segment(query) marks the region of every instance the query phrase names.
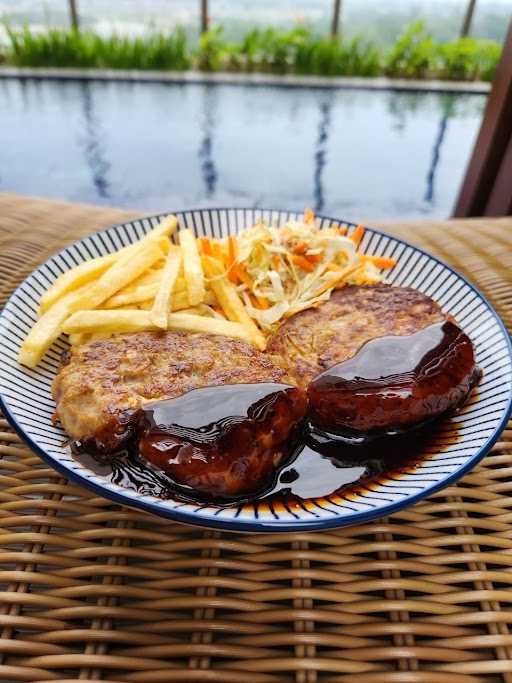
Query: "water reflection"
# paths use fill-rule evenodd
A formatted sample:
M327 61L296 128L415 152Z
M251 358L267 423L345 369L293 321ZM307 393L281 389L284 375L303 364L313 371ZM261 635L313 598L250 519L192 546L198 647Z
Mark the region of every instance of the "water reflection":
M409 115L415 115L425 104L425 97L429 96L419 91L406 93L394 92L389 92L387 99L387 106L392 122L393 128L397 131L405 131Z
M440 119L433 147L430 167L429 167L426 180L427 184L424 200L433 206L435 197L435 178L438 168L441 156L441 149L446 136L448 121L456 115L455 104L454 100L450 97L444 97L441 102L441 106L443 113Z
M281 206L295 209L310 206L317 211L356 220L362 217L445 216L449 213L485 103L484 96L348 91L204 85L165 86L155 83L130 84L68 81L0 81L0 173L3 190L129 206L151 211L202 204Z
M331 122L332 96L324 102L320 104L320 115L316 145L314 153L314 170L313 183L314 209L317 213L322 211L325 203L322 175L326 164L327 148L329 130Z
M201 125L202 138L198 153L198 156L200 160L201 172L205 187L205 193L207 198L211 198L215 193L218 176L213 156L213 145L214 125L217 118L217 88L205 87L203 90L203 98L202 102L203 106Z
M93 184L96 189L98 196L102 198L109 198L109 183L107 179L107 174L110 169L111 165L104 157L104 146L102 142L101 128L97 117L94 111L94 106L91 82L83 80L80 84L80 91L82 108L84 123L84 133L81 139L85 154L87 164L91 172Z
M435 177L440 159L441 146L445 137L449 117L445 114L441 119L439 125L433 148L431 164L428 170L426 182L427 184L424 200L432 205L434 201Z
M432 207L435 205L435 196L436 176L439 170L443 144L446 138L449 121L454 118L464 118L477 107L481 107L481 100L470 95L457 95L445 93L434 98L430 95L436 115L439 110L441 114L438 122L430 156L430 162L426 176L426 186L423 200ZM420 92L416 93L392 93L388 100L388 110L392 117L395 130L405 134L409 117L415 118L418 111L418 107L425 103L424 98L430 96Z

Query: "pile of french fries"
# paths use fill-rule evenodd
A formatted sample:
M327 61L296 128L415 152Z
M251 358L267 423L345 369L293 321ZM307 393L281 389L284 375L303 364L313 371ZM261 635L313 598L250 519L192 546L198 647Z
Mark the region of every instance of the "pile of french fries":
M241 339L264 351L266 342L264 334L248 314L235 286L229 279L220 260L204 252L191 230L185 229L178 232L178 246L169 240L178 227L177 217L170 215L139 241L112 254L87 261L61 275L43 295L40 302L39 317L23 343L18 357L19 363L34 369L60 334L67 334L70 344L74 345L120 333L166 330L177 330L221 335Z

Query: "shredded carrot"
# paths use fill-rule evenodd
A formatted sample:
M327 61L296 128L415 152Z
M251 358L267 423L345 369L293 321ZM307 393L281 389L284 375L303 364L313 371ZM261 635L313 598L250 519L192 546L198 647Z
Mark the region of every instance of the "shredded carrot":
M305 257L310 263L315 264L321 261L323 257L322 256L321 254L306 254Z
M211 256L212 255L212 251L211 244L209 238L205 237L204 237L200 239L200 243L202 251L205 255Z
M303 270L311 273L314 269L314 265L306 258L302 256L294 254L291 257L292 262Z
M347 231L347 228L344 226L338 226L337 229L338 234L342 236L346 235Z
M309 246L305 241L301 240L300 240L294 245L293 249L293 253L299 255L304 255L307 250Z
M236 263L237 258L238 248L237 240L235 236L229 236L228 241L228 277L231 282L235 283L237 282Z
M315 214L311 209L307 208L304 211L304 221L306 224L313 223L315 219Z
M237 267L237 279L244 284L250 289L252 289L252 281L245 268L244 264L240 263Z
M350 239L358 246L364 234L365 230L365 229L362 225L358 225L352 234L350 235Z
M236 236L230 235L228 239L228 250L229 264L231 265L235 262L237 258L238 246Z
M276 254L275 253L272 257L272 265L275 271L279 270L281 263L281 261L280 257Z
M263 297L259 297L250 293L249 295L251 302L255 308L263 309L267 309L269 306L267 299Z
M239 265L235 263L229 270L228 274L228 278L232 283L236 284L240 281L239 272Z
M219 242L215 241L211 243L211 248L213 257L217 259L223 266L224 264L224 256L222 248Z
M384 269L388 269L393 267L397 264L395 259L379 256L366 256L365 259L373 263L377 268Z

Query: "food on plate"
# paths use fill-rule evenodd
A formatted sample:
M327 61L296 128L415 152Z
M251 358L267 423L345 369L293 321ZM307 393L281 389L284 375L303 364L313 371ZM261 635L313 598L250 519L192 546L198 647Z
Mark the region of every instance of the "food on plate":
M80 265L61 275L43 296L40 307L41 315L22 344L18 358L19 362L29 367L35 367L56 339L61 335L64 322L73 312L96 307L138 278L165 255L164 250L170 245L167 238L176 228L178 220L172 215L166 219L140 241L104 258L98 270L97 259Z
M178 246L169 241L177 227L177 218L170 215L140 240L112 254L87 261L59 276L41 298L38 319L20 348L19 362L34 369L56 339L63 333L71 334L71 343L83 343L82 332L104 334L107 327L112 334L133 330L176 329L226 334L241 338L240 325L246 330L245 338L262 351L268 339L282 321L298 312L328 300L332 291L347 284L373 284L383 280L383 270L393 267L394 261L388 257L367 255L358 248L365 229L359 225L349 236L345 227L333 225L320 230L311 211L306 211L303 220L292 220L280 229L262 221L236 235L222 239L196 238L189 228L177 231ZM166 315L176 311L202 316L205 320L194 327L190 319ZM213 319L228 321L238 324L220 329ZM140 315L139 311L149 311L148 315ZM131 315L134 324L127 324ZM116 318L112 311L122 313Z
M415 333L402 336L376 337L365 343L354 356L324 371L309 383L308 390L310 419L318 427L329 430L346 430L366 435L382 431L400 432L434 418L461 404L466 398L479 377L472 344L467 335L453 322L447 320L424 327Z
M409 335L434 323L444 321L446 317L437 303L417 290L381 284L369 286L347 286L334 292L329 300L318 307L303 311L284 322L270 339L268 345L268 352L282 358L291 382L300 386L307 386L316 375L353 356L363 344L374 338L389 335Z
M93 451L112 452L132 435L134 415L144 402L172 398L201 387L228 384L252 384L262 382L284 382L285 372L268 357L247 343L224 336L215 336L207 334L191 334L180 331L122 334L70 348L64 363L54 381L52 390L56 405L56 415L71 438L89 443Z
M222 265L216 260L205 254L203 261L205 270L210 279L210 286L219 303L229 320L237 322L243 325L252 341L260 350L264 350L266 346L266 342L264 336L247 312L241 299L235 287L228 279L226 275L223 271Z
M40 301L40 316L21 346L19 361L34 369L56 338L65 333L71 346L54 381L55 417L74 442L74 448L111 458L123 448L172 477L172 482L210 497L231 498L260 492L307 432L367 435L371 438L397 433L422 424L462 404L479 377L471 341L431 298L414 289L387 285L384 272L396 265L392 257L364 254L365 228L333 225L321 230L312 212L306 210L303 220L289 220L281 229L261 221L238 234L221 239L197 238L189 228L176 231L177 219L170 215L143 238L113 254L87 261L57 278Z
M168 253L165 264L162 270L161 278L158 284L158 289L155 294L154 302L150 314L151 322L158 327L162 329L167 330L169 310L176 281L180 270L182 259L181 253L179 249L171 248Z
M88 333L116 334L132 332L155 331L159 329L152 321L150 311L138 310L93 310L89 311L79 311L72 315L63 323L62 328L67 334ZM242 339L252 343L252 338L243 325L222 319L210 318L193 313L180 312L167 314L167 330L175 329L193 333L200 332Z
M141 455L160 469L171 475L176 482L212 496L231 497L260 491L270 480L276 469L291 452L294 442L294 432L305 416L307 405L306 393L299 388L279 383L258 383L254 384L234 384L196 389L174 399L144 404L140 424L142 428L139 449Z
M189 302L193 306L202 302L205 294L205 283L196 238L190 229L178 231L179 239L183 257L183 265Z

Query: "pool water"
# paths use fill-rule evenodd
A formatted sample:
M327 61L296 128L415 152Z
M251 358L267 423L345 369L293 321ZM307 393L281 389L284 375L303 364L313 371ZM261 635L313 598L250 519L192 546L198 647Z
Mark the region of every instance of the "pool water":
M486 99L484 95L249 86L78 81L69 82L0 80L0 190L155 211L207 206L245 206L298 209L308 206L323 214L355 220L378 218L444 217L450 215L478 129Z

